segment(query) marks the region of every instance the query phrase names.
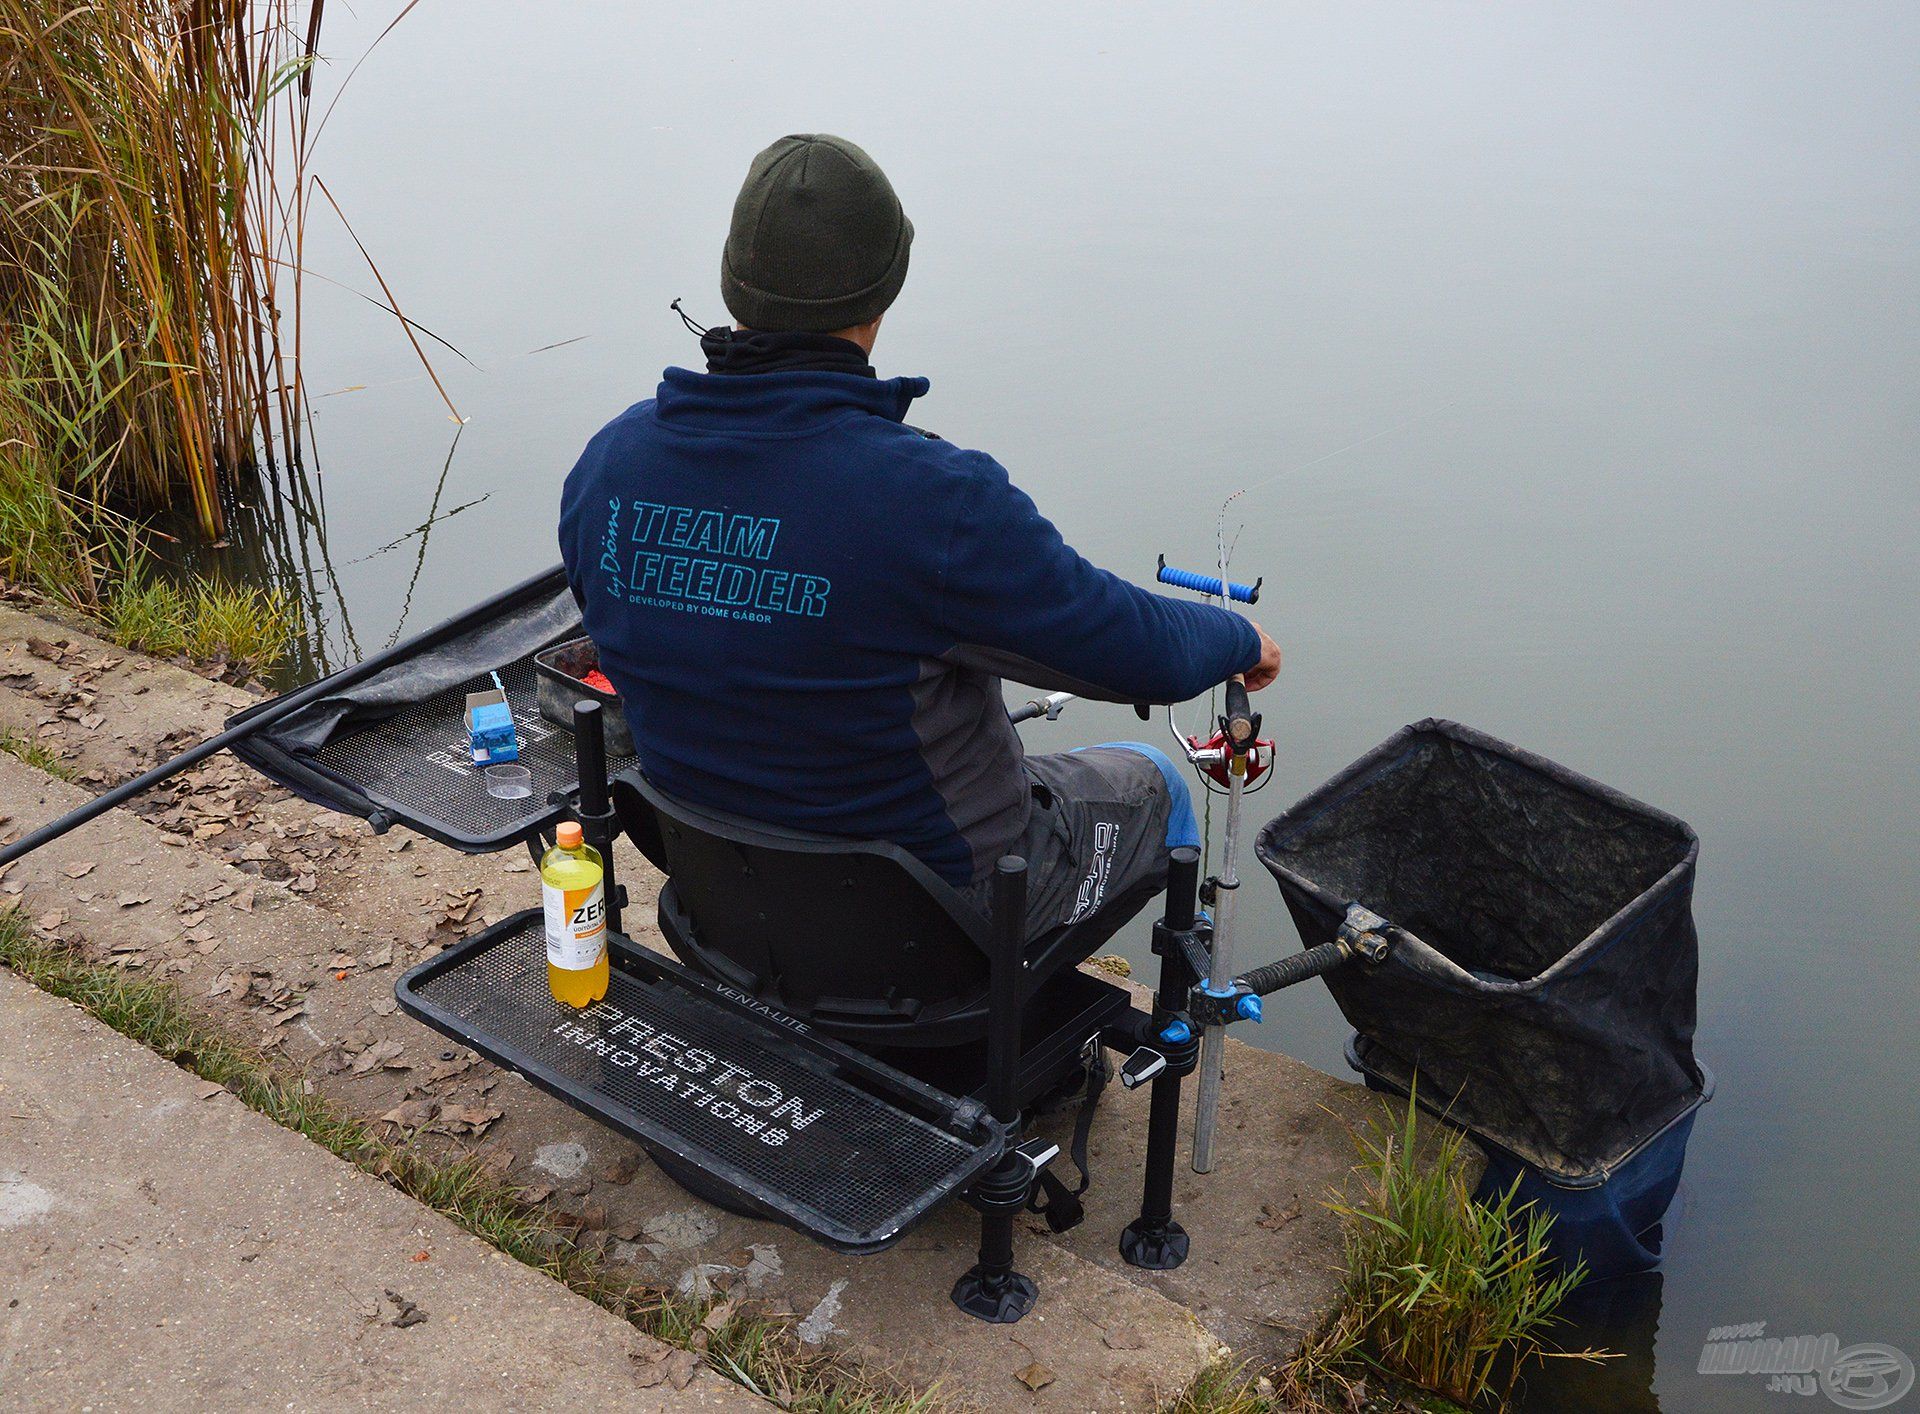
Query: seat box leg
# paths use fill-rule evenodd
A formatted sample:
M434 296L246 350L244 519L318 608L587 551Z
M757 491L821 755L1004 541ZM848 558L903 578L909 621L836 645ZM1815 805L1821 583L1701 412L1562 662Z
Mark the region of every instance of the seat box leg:
M1037 1301L1037 1283L1014 1270L1014 1222L1026 1204L1036 1171L1012 1146L1018 1123L1017 1083L1026 992L1024 962L1027 881L1025 860L1010 856L999 860L994 874L988 1020L988 1103L994 1118L1007 1126L1010 1146L975 1186L968 1199L982 1212L979 1261L955 1283L951 1300L970 1316L996 1323L1018 1322Z
M1127 1263L1148 1270L1169 1270L1182 1265L1190 1251L1190 1237L1172 1215L1172 1192L1177 1153L1181 1084L1197 1063L1198 1043L1183 1017L1193 980L1179 936L1189 933L1195 925L1199 861L1198 850L1183 848L1173 850L1164 919L1155 925L1155 951L1160 954L1160 979L1154 1014L1155 1045L1167 1056L1167 1066L1152 1084L1142 1206L1139 1216L1124 1229L1118 1246Z
M979 1260L956 1283L951 1294L954 1304L969 1315L993 1323L1016 1323L1032 1309L1039 1292L1034 1280L1014 1270L1014 1217L1024 1206L1033 1173L1010 1151L1000 1164L982 1179L972 1199L982 1209Z

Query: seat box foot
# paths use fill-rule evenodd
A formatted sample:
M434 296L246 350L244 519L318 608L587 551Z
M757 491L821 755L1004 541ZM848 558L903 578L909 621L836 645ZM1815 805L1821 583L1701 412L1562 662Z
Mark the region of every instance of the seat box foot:
M957 1281L951 1293L954 1304L965 1313L988 1323L1007 1324L1018 1322L1033 1308L1038 1296L1038 1285L1030 1278L1018 1272L993 1273L977 1264Z
M1160 1271L1178 1268L1190 1253L1190 1238L1177 1221L1150 1222L1137 1219L1124 1229L1119 1242L1119 1249L1125 1261L1137 1268Z

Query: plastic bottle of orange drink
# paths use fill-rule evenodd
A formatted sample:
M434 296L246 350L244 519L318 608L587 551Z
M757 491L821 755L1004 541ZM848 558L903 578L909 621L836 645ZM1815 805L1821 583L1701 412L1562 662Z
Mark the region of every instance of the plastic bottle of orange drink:
M550 989L557 1001L580 1009L605 997L610 983L605 931L604 868L600 853L584 843L581 824L569 820L556 827L556 843L541 859L545 931Z

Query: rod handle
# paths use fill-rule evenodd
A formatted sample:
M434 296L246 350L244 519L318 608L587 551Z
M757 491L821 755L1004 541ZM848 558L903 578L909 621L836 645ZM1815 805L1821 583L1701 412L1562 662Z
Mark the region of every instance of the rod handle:
M1252 712L1249 695L1243 675L1236 674L1227 681L1225 691L1225 734L1236 751L1243 749L1252 741L1257 730L1258 720Z

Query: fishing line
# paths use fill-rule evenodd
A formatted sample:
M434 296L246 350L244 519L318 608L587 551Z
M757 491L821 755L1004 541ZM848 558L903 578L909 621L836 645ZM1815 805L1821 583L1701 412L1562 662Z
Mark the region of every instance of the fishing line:
M1234 501L1285 478L1292 477L1332 459L1363 447L1439 414L1454 406L1454 400L1449 400L1424 412L1419 413L1313 459L1243 487L1227 496L1221 505L1220 522L1223 535L1226 513Z
M1223 499L1216 523L1216 557L1220 584L1224 588L1219 602L1232 613L1231 602L1224 594L1232 559L1246 522L1237 526L1229 539L1226 526L1228 514L1233 504L1252 493L1280 481L1298 476L1306 471L1402 431L1453 407L1455 400L1448 400L1320 455L1235 490ZM1205 792L1202 820L1202 869L1204 874L1210 863L1212 837L1211 824L1212 797L1219 792L1210 789ZM1205 722L1213 722L1218 714L1218 685L1208 693ZM1175 716L1174 707L1168 706L1167 713L1169 729L1184 749L1187 744ZM1200 732L1193 734L1196 740L1206 735Z

